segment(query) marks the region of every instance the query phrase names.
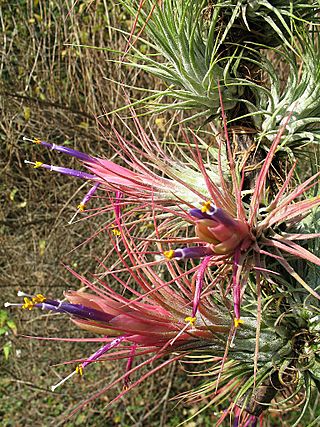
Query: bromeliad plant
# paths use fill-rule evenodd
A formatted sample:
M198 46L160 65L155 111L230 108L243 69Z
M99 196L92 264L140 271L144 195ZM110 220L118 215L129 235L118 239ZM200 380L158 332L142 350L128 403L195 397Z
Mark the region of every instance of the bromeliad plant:
M214 8L213 15L210 21L206 20L204 14L205 1L201 0L190 0L179 2L171 0L157 3L150 0L145 1L121 2L131 15L136 17L133 31L140 23L139 44L142 40L141 33L145 30L150 39L143 41L151 52L145 54L134 45L133 32L129 37L128 47L132 50L126 53L121 63L132 67L136 67L163 79L169 86L163 91L159 91L147 98L153 106L153 110L158 112L169 109L184 110L200 109L196 116L217 116L220 111L220 102L216 83L220 82L225 109L232 110L237 106L239 97L243 94L244 87L237 78L237 69L241 56L241 49L237 49L230 55L221 49L233 21L224 29L220 24L219 19L223 9L218 5ZM170 103L163 102L159 103L164 96L170 99ZM162 59L158 60L160 54Z
M191 117L204 117L207 121L220 115L220 106L218 84L223 97L224 108L238 123L247 108L256 120L264 114L278 120L280 112L274 113L270 109L277 108L277 100L289 91L288 96L302 97L305 78L298 86L298 79L292 80L297 75L296 54L305 66L304 70L307 76L313 66L311 81L306 93L313 94L317 83L312 84L312 79L317 80L318 48L319 44L314 38L304 34L306 21L316 25L318 21L317 14L320 10L320 3L316 0L305 2L296 1L238 0L213 1L199 0L168 0L157 2L151 0L135 1L122 1L123 6L134 18L133 30L128 37L128 47L120 62L121 64L141 69L160 78L169 85L166 89L155 91L144 100L154 113L170 109L199 111ZM261 48L282 45L286 53L285 60L291 68L290 78L287 88L279 94L278 74L270 64L266 64L265 54L261 54ZM270 81L271 91L255 77L264 70ZM143 50L136 47L137 43L145 45ZM263 105L268 98L269 109ZM140 28L135 36L135 28ZM136 101L139 106L143 101ZM251 102L253 96L258 98ZM295 40L298 35L299 43ZM191 120L188 116L184 120Z
M205 143L196 134L184 135L183 158L175 158L168 148L149 138L135 117L135 135L139 136L141 147L132 144L113 129L124 166L39 140L33 142L75 157L87 168L86 172L34 162L34 166L92 181L94 185L88 194L107 191L112 202L99 212L114 212L107 226L119 259L104 273L120 283L131 296L127 297L114 291L110 285L100 280L98 287L81 277L82 282L97 294L66 292L67 302L60 302L39 296L27 297L21 306L27 309L36 307L70 314L77 325L92 332L104 334L107 344L80 365L79 370L117 346L129 343L126 349L130 361L133 347L135 354L154 353L149 362L175 351L174 359L211 351L222 371L212 369L216 379L203 386L198 393L221 386L219 397L226 395L232 399L228 409L236 412L235 405L241 408L239 422L243 424L258 417L279 390L291 405L296 396L311 395L312 383L317 384L318 332L314 329L319 309L317 287L309 279L313 266L320 266L320 259L306 247L306 242L319 237L317 230L309 231L303 220L320 205L320 196L308 197L317 187L319 172L298 184L293 177L298 164L293 164L287 177L274 192L270 172L273 158L286 126L280 129L257 176L255 188L249 192L242 189L245 173L234 161L231 148L236 142L230 140L226 127L224 137L216 140L216 150L206 151L215 158L203 161ZM307 370L296 367L296 358L308 358ZM117 272L127 270L133 284L119 277ZM230 378L228 363L232 363L237 376ZM303 271L292 257L307 263ZM151 156L157 146L158 157ZM294 379L290 377L292 369L296 373ZM122 379L130 375L131 368L124 375ZM260 389L269 392L261 396ZM78 208L85 208L83 201Z
M314 26L308 31L305 21L316 11L314 3L291 2L290 10L280 2L217 2L165 0L158 2L142 1L125 4L136 18L128 45L146 64L133 64L173 84L165 94L173 96L175 101L170 107L182 109L197 108L202 116L213 118L204 131L181 130L179 140L159 142L151 131L144 130L131 105L127 107L132 115L134 130L123 121L123 126L130 135L126 138L109 123L118 162L95 157L38 139L33 140L36 144L75 157L83 168L78 170L29 161L34 167L47 169L91 182L92 186L78 206L76 214L83 212L92 197L101 200L101 207L89 211L91 216L106 214L106 229L117 257L103 262L104 274L92 282L72 271L88 290L68 291L62 301L43 296L20 294L25 299L17 305L27 310L39 309L68 314L76 325L95 334L101 334L103 346L82 361L74 371L52 389L77 373L82 374L88 365L118 356L127 358L127 368L121 377L98 392L96 396L123 380L125 388L115 401L156 371L176 360L191 361L205 367L206 381L197 389L186 392L180 397L191 400L205 397L222 412L216 425L227 424L232 415L234 426L269 425L268 411L292 412L285 416L289 426L318 422L312 408L316 407L320 387L319 270L320 263L318 213L320 201L317 151L313 142L318 140L318 112L317 95L319 88L318 34ZM282 46L283 57L290 63L291 88L287 92L280 89L272 64L262 59L256 33L243 50L232 40L241 18L248 30L261 19L275 31ZM244 76L243 71L250 63L267 71L271 82L264 85ZM142 55L138 48L143 31L151 38L150 47L165 58L160 64L151 56ZM159 364L139 378L139 369L159 360ZM306 142L313 164L309 165L301 148ZM231 126L228 117L239 119L240 126ZM139 26L139 41L135 40L134 32ZM292 409L302 407L299 416ZM294 31L299 31L295 40L291 37ZM301 59L294 58L298 50ZM269 19L266 9L273 13Z

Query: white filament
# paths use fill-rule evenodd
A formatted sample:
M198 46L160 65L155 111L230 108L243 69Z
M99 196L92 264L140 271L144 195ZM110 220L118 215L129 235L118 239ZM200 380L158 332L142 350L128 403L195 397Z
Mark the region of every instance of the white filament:
M33 141L35 140L26 137L24 135L22 139L25 141L35 142Z
M13 306L18 306L20 307L24 304L16 303L15 303L5 302L4 305L5 308Z
M80 211L80 209L77 209L77 210L70 220L68 222L69 225L71 225L76 217Z
M50 387L51 391L56 391L54 390L63 384L69 379L74 376L77 372L76 370L72 372L71 372L68 376L64 378L58 383L57 384Z
M18 291L17 294L18 297L27 297L31 298L35 296L33 295L32 295L25 293L22 291Z

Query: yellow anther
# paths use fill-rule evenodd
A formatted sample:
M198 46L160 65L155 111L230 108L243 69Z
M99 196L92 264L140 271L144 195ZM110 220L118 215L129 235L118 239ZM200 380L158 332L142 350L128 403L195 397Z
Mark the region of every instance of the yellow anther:
M202 206L201 211L202 213L206 213L210 211L211 207L211 203L208 199L208 201L204 202Z
M244 321L243 320L239 318L240 319L235 318L234 320L234 324L235 328L237 328L242 324L244 324Z
M36 296L32 298L33 305L34 304L41 303L45 301L47 299L41 294L37 294Z
M121 233L117 226L111 225L113 226L112 231L112 233L116 236L121 236Z
M83 212L85 209L85 204L84 203L80 203L77 207L77 209L81 212Z
M196 321L196 317L191 317L189 316L184 319L186 323L190 323L193 327Z
M163 252L163 254L167 259L171 260L174 256L175 252L174 254L174 250L171 250Z
M36 144L41 144L41 140L38 138L34 138L33 142Z
M43 164L43 162L37 161L36 161L34 165L34 168L40 168Z
M34 302L28 298L26 296L24 299L24 304L22 306L23 309L33 310L32 309L34 306Z
M23 310L24 309L32 310L36 304L44 302L47 299L41 294L37 294L36 296L31 299L30 299L26 297L24 299L24 303L22 306Z
M81 364L77 366L76 369L76 373L80 375L81 376L83 376L84 370L82 365Z

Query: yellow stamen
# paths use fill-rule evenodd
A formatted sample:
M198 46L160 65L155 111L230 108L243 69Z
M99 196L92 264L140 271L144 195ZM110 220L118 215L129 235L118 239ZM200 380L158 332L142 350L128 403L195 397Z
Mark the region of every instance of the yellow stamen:
M41 303L45 301L47 299L41 294L37 294L36 296L32 298L33 305L34 304Z
M202 213L206 213L210 211L211 207L211 203L208 199L208 201L204 202L202 206L201 211Z
M240 319L235 318L234 320L234 324L235 328L237 328L242 324L244 324L244 321L243 320L239 318Z
M41 144L41 140L38 138L34 138L33 142L36 144Z
M40 168L43 164L43 162L37 161L36 161L34 165L34 168Z
M47 299L41 294L37 294L36 296L31 299L27 297L24 297L24 303L22 306L23 310L24 309L32 310L36 304L44 302Z
M171 250L163 252L163 254L167 259L171 260L174 256L174 250Z
M196 317L191 317L189 316L184 319L186 323L190 323L193 327L196 321Z
M76 369L76 373L80 375L81 376L83 376L84 370L83 371L83 367L81 364L77 366Z
M32 310L32 309L34 306L34 302L28 298L26 296L24 299L24 304L22 305L22 309L25 309Z
M77 209L81 212L83 212L85 209L85 204L84 203L80 203L77 207Z
M116 236L121 236L121 233L117 226L112 225L113 229L112 227L112 233Z

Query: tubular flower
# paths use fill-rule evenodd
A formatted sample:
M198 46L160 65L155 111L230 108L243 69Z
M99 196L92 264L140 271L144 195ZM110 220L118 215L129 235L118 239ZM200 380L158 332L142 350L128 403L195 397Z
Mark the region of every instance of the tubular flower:
M70 156L79 160L90 173L68 168L46 164L39 161L33 162L25 161L25 163L33 165L36 169L41 168L93 182L96 188L100 185L106 191L120 191L128 196L140 201L144 199L150 202L151 198L156 202L160 200L165 204L174 207L178 201L188 204L196 204L200 196L207 199L210 195L206 189L206 178L218 184L219 180L219 175L217 166L212 165L207 177L203 177L202 173L197 171L197 162L189 158L187 163L183 163L172 156L168 156L157 141L152 141L141 128L139 123L135 121L137 133L140 137L143 151L138 150L130 141L126 140L113 129L113 131L117 138L118 152L120 159L127 164L127 168L112 161L91 156L71 148L50 143L37 138L33 139L25 138L23 139ZM80 203L82 211L88 199ZM157 157L154 156L154 145L157 150ZM143 156L143 160L139 159L138 155ZM189 144L188 139L185 144Z
M110 336L125 335L127 341L145 346L161 347L172 340L171 344L192 341L195 337L210 340L213 332L228 332L228 317L224 316L223 321L218 317L219 310L215 310L206 320L208 324L199 319L196 326L194 320L189 316L190 310L186 305L188 301L176 299L174 311L165 308L167 304L157 304L153 301L146 303L127 299L115 293L112 298L107 296L103 297L85 292L67 291L65 295L69 302L48 299L39 294L30 298L24 297L24 304L14 304L28 310L39 309L68 314L76 325L91 332ZM184 331L184 327L192 322L192 328Z
M188 212L195 220L195 233L200 241L207 243L208 245L204 247L178 249L174 251L165 252L165 256L170 259L175 258L199 258L210 255L226 255L231 254L245 241L250 240L249 226L244 222L234 219L224 211L207 201L203 203L202 209L193 209Z

